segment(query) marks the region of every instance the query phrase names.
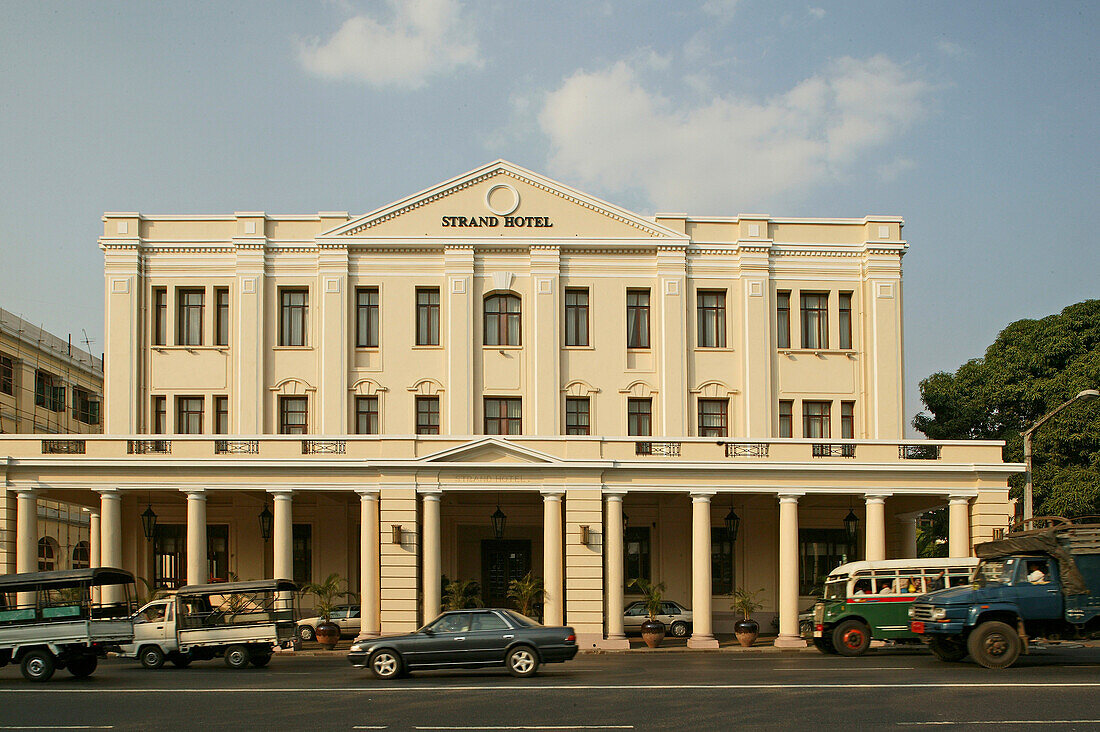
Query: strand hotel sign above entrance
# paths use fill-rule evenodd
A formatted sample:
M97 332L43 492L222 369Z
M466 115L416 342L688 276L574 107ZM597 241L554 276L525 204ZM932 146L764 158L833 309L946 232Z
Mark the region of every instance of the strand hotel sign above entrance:
M552 228L553 224L549 216L516 216L512 215L519 208L520 198L518 191L511 185L504 183L492 185L486 192L485 203L492 215L458 216L441 216L441 225L445 228Z

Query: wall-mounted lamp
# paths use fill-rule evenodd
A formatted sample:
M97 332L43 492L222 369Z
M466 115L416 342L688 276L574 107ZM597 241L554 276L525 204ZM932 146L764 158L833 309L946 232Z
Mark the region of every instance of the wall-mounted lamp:
M142 522L143 530L145 536L147 540L152 541L155 535L157 516L149 504L140 517Z
M401 525L395 524L391 526L392 532L392 543L396 545L402 544L403 534L403 530Z
M587 525L581 525L580 528L580 543L585 546L589 546L591 540L590 531L590 527Z
M262 540L266 542L272 537L273 519L273 514L265 503L263 510L258 516Z

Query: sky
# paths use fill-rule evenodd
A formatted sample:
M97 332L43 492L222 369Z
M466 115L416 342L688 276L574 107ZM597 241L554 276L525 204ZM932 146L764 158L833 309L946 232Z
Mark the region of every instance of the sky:
M103 212L184 213L369 211L501 157L641 214L820 216L902 215L910 248L903 261L907 415L920 411L919 380L981 356L1003 326L1020 318L1039 318L1100 294L1097 240L1100 2L771 2L764 0L655 1L343 0L332 2L0 2L0 306L77 343L88 332L94 353L103 350L103 256L96 246Z

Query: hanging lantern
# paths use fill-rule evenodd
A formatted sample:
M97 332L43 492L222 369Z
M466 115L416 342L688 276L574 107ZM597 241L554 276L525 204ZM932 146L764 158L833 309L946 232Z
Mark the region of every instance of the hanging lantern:
M154 538L157 520L157 516L149 504L140 517L142 522L144 534L147 540L151 541Z
M731 504L730 512L725 516L724 523L731 542L736 542L741 521L740 517L735 512Z
M273 523L273 514L265 503L263 510L258 516L261 536L265 542L271 539Z
M858 529L859 521L853 510L850 509L849 513L843 520L844 527L849 543L854 545L858 535Z
M498 504L493 514L491 514L491 522L495 538L498 540L502 539L504 535L507 517L502 511Z

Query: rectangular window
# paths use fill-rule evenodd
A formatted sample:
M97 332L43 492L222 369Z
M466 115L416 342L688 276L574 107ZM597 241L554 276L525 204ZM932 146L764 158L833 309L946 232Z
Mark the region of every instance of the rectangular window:
M843 401L841 404L841 437L845 439L854 439L854 402L850 401Z
M495 346L521 346L521 300L518 296L507 294L497 294L485 298L483 307L484 315L483 329L484 339L484 345Z
M793 437L793 401L787 400L781 400L779 403L779 437L784 438L788 438Z
M588 397L566 397L566 435L590 435L590 401Z
M307 346L308 315L308 289L282 289L280 293L280 346Z
M839 565L856 559L844 529L799 529L799 595L807 596L813 594L820 595L826 575Z
M100 405L98 401L91 392L78 388L74 387L73 392L73 402L72 406L74 419L89 425L98 425L100 418Z
M831 401L803 401L803 438L831 438Z
M485 411L485 434L492 435L522 435L522 402L520 398L506 398L486 397L484 401Z
M225 524L207 524L207 550L208 578L209 582L227 582L229 578L229 526Z
M358 396L355 401L356 417L356 434L379 434L379 400L377 396Z
M205 292L201 289L179 289L177 293L178 310L177 315L177 345L192 346L201 346L203 342L203 321L204 299Z
M166 329L167 331L167 289L163 287L153 288L152 294L153 300L153 311L152 315L153 325L153 329L152 336L154 345L162 346L167 344Z
M312 524L292 524L292 565L293 581L300 586L312 582Z
M635 436L652 436L652 400L648 398L629 398L628 403L628 435Z
M650 348L650 289L632 289L627 291L627 348Z
M65 388L60 377L41 370L37 370L35 380L35 405L54 412L62 412L65 408Z
M416 340L416 346L430 346L439 345L440 341L439 335L440 323L440 299L439 288L416 288L417 303L416 324L417 329Z
M724 437L728 435L728 399L698 399L698 437Z
M203 397L177 397L177 411L176 434L203 434Z
M850 349L853 347L852 328L852 292L839 292L839 348L844 349Z
M279 434L297 434L301 435L308 434L308 397L288 396L279 396Z
M825 349L829 348L828 329L828 293L801 293L801 329L802 349Z
M631 581L639 578L647 580L651 579L650 554L650 527L633 527L627 526L624 533L624 580L626 592L637 593L636 589L630 587Z
M11 357L0 355L0 393L14 395L14 362Z
M711 528L711 555L712 595L729 595L735 587L734 544L731 533L724 526Z
M375 287L357 289L357 329L356 346L362 348L377 348L379 344L379 289Z
M589 308L589 293L587 288L566 288L565 293L565 346L589 346L589 324L588 320Z
M440 434L440 409L439 398L435 396L417 396L416 401L416 434Z
M226 396L215 396L214 399L215 418L214 429L214 434L229 434L229 398Z
M166 396L152 396L152 434L167 434L166 408Z
M697 346L707 348L724 348L726 344L726 315L725 310L726 294L725 290L702 290L697 293Z
M776 319L777 337L777 347L783 349L790 348L790 291L781 291L777 293L777 315Z
M229 288L215 288L216 313L215 311L215 345L220 346L229 346Z

